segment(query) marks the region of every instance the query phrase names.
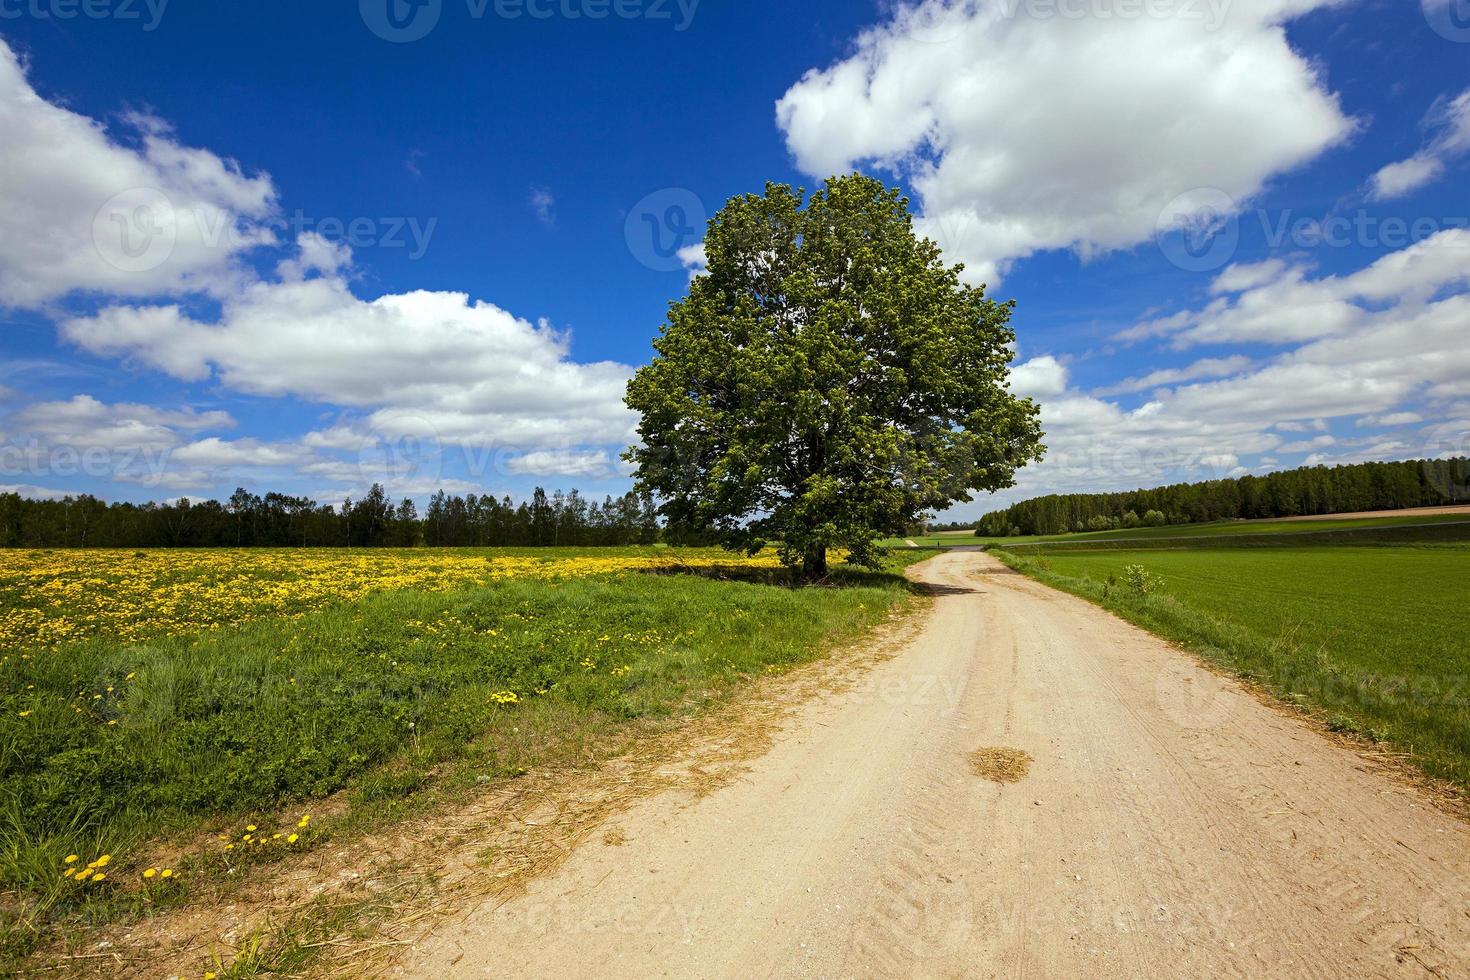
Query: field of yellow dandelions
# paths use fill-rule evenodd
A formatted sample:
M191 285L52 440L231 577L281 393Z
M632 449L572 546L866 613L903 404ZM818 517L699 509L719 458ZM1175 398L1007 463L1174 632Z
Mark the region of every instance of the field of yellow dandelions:
M406 590L445 591L514 578L552 580L637 571L738 564L747 567L776 567L773 553L744 558L713 550L621 549L604 553L549 551L541 553L477 551L224 550L220 551L0 551L0 648L55 648L72 641L101 636L126 643L156 637L190 634L270 616L300 616L327 606L351 602L372 593Z

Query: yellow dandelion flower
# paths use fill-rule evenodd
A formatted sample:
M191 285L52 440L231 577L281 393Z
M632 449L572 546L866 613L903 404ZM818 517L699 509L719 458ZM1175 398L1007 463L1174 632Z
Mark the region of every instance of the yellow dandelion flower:
M79 859L79 855L75 854L69 854L64 860L66 864L72 864L76 863Z
M160 877L166 879L172 878L175 874L174 869L168 868L162 870L160 873Z
M296 843L299 839L299 835L295 833L291 833L286 839L288 844L292 844Z
M97 872L92 879L95 882L100 882L106 879L106 874L101 872Z
M157 869L150 867L143 872L143 877L146 879L153 879L158 873Z

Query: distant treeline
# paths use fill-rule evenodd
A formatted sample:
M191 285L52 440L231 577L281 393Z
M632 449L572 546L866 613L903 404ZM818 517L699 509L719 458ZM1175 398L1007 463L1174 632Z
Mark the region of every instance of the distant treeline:
M0 547L163 548L186 547L319 547L610 546L655 543L662 535L652 499L633 494L591 502L576 491L549 495L538 487L530 501L517 504L508 497L433 495L422 517L411 498L395 504L378 484L363 498L334 507L299 497L270 492L262 497L240 488L226 502L181 500L173 503L107 503L89 495L59 500L30 500L13 493L0 495Z
M976 535L993 536L1051 534L1239 519L1258 519L1400 509L1470 501L1470 459L1453 459L1308 467L1270 474L1116 493L1053 495L1025 501L981 518Z

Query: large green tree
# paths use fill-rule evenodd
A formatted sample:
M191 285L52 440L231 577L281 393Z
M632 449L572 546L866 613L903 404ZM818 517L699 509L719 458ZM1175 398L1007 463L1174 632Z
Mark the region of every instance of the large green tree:
M715 536L725 547L754 551L774 540L787 564L800 564L808 578L826 574L828 549L845 548L856 563L875 564L875 539L900 532L926 512L1013 485L1015 470L1043 454L1037 407L1008 390L1013 303L997 303L960 280L960 266L947 266L934 242L915 236L907 200L875 179L854 175L830 179L808 199L803 191L771 183L764 194L736 197L711 221L705 243L707 270L672 307L654 347L658 354L628 385L627 404L641 415L641 444L628 451L640 488L657 496L672 528Z

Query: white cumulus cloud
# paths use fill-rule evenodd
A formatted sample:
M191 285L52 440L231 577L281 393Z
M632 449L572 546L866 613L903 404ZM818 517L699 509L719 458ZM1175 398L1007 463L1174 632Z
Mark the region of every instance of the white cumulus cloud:
M462 293L419 291L364 300L353 295L340 262L318 260L319 275L254 282L224 300L218 323L200 322L176 305L110 307L93 316L65 320L60 327L64 338L95 355L122 358L190 382L213 378L232 390L260 396L288 396L365 411L367 428L383 435L414 434L453 443L545 447L622 442L632 436L634 420L621 402L631 368L613 362L579 363L570 358L570 337L545 323L533 323ZM303 253L319 253L312 236L303 237ZM330 435L315 436L323 446Z
M1224 274L1229 294L1168 320L1173 325L1139 341L1162 344L1272 340L1285 350L1257 363L1238 355L1200 360L1180 369L1162 369L1088 394L1072 387L1040 398L1049 457L1019 474L1019 486L985 505L989 508L1044 493L1130 488L1238 475L1236 471L1388 458L1414 458L1463 453L1470 444L1470 426L1460 421L1433 426L1429 421L1462 418L1470 401L1470 346L1465 343L1465 325L1470 322L1470 232L1453 230L1383 257L1355 273L1315 277L1308 268L1283 264ZM1264 323L1303 324L1330 313L1320 330L1292 329L1290 337L1271 336ZM1152 391L1146 403L1130 410L1105 396L1140 390ZM1360 433L1352 438L1331 431L1334 422ZM1133 360L1139 356L1131 350L1118 355Z
M188 291L217 293L239 278L241 253L275 239L264 223L275 211L275 189L267 175L248 176L233 162L181 144L161 121L134 113L124 118L127 142L114 137L100 122L45 99L34 90L16 53L0 39L0 269L0 306L36 308L79 290L122 296L147 296Z
M1269 178L1310 160L1348 135L1354 128L1312 63L1291 48L1284 28L1290 20L1340 0L1240 0L1227 4L1150 5L1120 0L1095 0L1093 16L1066 16L1052 7L1013 0L929 0L901 8L893 20L860 36L850 58L807 73L777 104L777 119L801 170L820 177L867 165L905 174L921 200L920 229L966 266L971 281L992 281L1012 261L1046 249L1075 249L1084 256L1136 245L1150 238L1180 197L1211 188L1241 203L1258 193Z

